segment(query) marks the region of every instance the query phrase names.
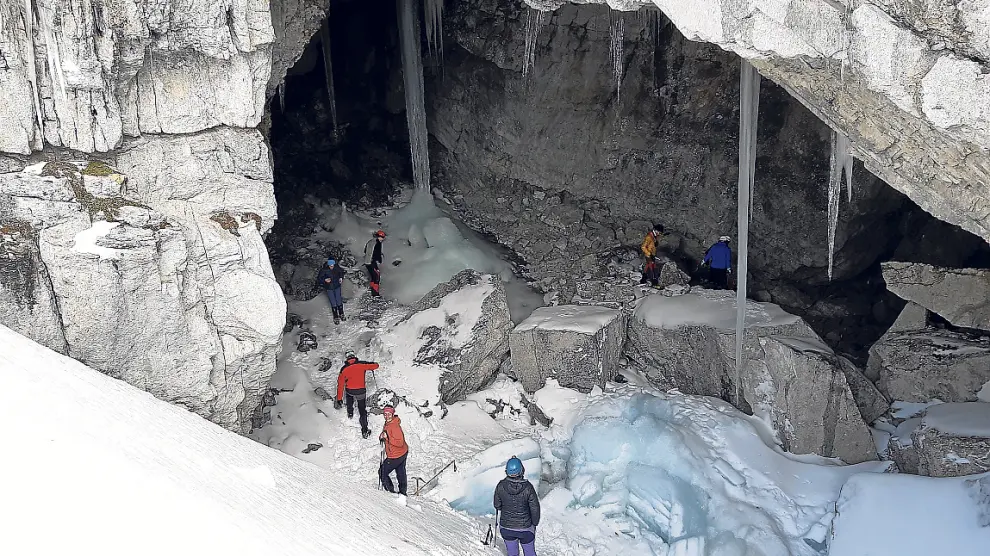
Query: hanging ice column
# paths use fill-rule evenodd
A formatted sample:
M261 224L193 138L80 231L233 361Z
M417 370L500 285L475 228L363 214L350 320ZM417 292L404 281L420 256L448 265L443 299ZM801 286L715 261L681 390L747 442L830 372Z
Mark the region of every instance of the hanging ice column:
M423 67L420 46L420 35L416 0L396 0L400 23L400 37L407 116L414 181L417 188L429 191L429 176L428 144L425 105Z
M622 16L622 12L614 11L610 11L610 58L612 62L613 77L615 81L616 89L616 100L618 105L620 93L622 75L623 61L624 20Z
M339 137L338 117L335 99L335 91L333 77L331 49L331 41L329 27L328 16L323 22L321 29L321 44L324 63L325 77L333 129L334 138Z
M535 56L537 40L545 20L546 12L532 8L527 8L525 34L524 44L525 48L525 53L523 64L523 76L526 77L535 65Z
M424 5L427 41L435 57L439 57L442 62L443 56L442 27L442 17L444 5L444 0L424 0Z
M750 63L743 59L741 64L740 97L739 163L738 176L738 234L736 274L737 278L736 349L735 404L739 406L740 379L744 363L743 352L747 299L748 247L748 227L751 214L756 156L757 124L759 107L760 75Z
M828 189L828 277L831 282L833 271L835 239L839 214L839 199L841 191L842 174L845 173L847 190L847 201L851 203L853 191L852 174L853 160L850 141L846 135L833 129L831 137L830 171Z

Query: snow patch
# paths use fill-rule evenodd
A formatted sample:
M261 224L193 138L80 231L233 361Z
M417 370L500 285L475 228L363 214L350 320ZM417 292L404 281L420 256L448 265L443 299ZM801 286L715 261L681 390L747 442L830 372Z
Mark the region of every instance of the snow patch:
M104 237L114 229L120 225L118 222L96 221L87 229L77 233L74 237L74 243L72 248L73 252L93 254L97 255L101 258L110 259L119 259L122 254L123 250L104 247L97 244L98 240Z
M658 328L674 328L686 325L707 326L724 331L734 331L737 303L731 292L697 289L693 289L689 294L673 297L669 297L653 295L643 298L638 304L635 311L635 317L643 320L650 326ZM799 318L786 312L775 304L747 301L745 323L747 327L782 326L798 322Z
M925 412L930 407L943 403L942 401L937 399L929 402L915 402L895 401L890 404L892 417L896 419L908 419L919 415Z
M922 421L923 426L933 428L946 435L960 437L990 437L990 404L979 402L966 402L962 403L947 403L934 406L928 409Z
M528 331L538 328L546 330L563 331L572 331L588 335L594 335L603 329L611 322L620 316L620 310L598 306L591 306L563 305L562 306L544 307L538 308L524 321L515 328L513 332L521 332Z

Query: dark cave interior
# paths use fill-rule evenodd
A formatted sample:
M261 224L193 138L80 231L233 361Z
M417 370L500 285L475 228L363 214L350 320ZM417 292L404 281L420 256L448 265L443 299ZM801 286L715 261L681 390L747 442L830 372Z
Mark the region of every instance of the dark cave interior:
M315 218L305 196L341 201L352 207L371 209L390 205L399 187L412 181L396 14L392 3L334 1L329 25L339 133L334 134L326 86L321 35L317 33L286 78L284 100L276 96L269 101L270 131L279 219L267 241L275 269L284 264L316 264L326 252L314 253L306 237L312 233ZM867 249L878 256L861 271L830 282L823 279L820 268L797 269L782 279L763 279L762 268L751 268L750 296L771 291L774 302L805 318L830 345L862 364L869 346L889 327L905 303L885 289L880 269L881 261L898 260L957 267L990 268L990 247L978 237L930 216L907 198L884 184L881 193L859 202L883 204L871 224L879 233L855 235L843 249L858 249L856 242L881 241ZM672 46L686 41L672 25L664 25L662 15L656 27L654 85L669 107L679 103L678 88L669 84L679 79L686 63L704 64L691 69L695 75L738 79L738 66L688 57ZM758 148L756 204L773 202L772 192L760 191L761 177L783 184L796 179L788 165L805 164L826 184L828 173L827 140L821 139L822 151L792 157L786 165ZM783 88L763 79L758 143L786 148L787 120L795 102ZM710 123L711 141L737 145L738 96L725 95L725 106L707 107L726 116ZM678 124L678 119L665 112L636 114L656 118L656 126ZM442 86L443 67L427 71L428 90ZM859 182L878 181L857 160L854 172ZM443 165L433 164L435 186L445 189ZM673 253L688 266L696 265L697 254ZM445 49L459 49L451 32L446 28ZM824 186L808 202L826 205ZM735 203L735 184L727 183L726 202ZM822 134L813 128L805 133ZM437 143L431 136L431 151Z

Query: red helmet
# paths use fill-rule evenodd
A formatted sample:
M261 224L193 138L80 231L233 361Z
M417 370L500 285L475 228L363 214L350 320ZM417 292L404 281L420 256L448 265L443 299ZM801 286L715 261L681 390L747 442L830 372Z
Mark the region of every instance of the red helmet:
M384 239L386 237L386 233L382 230L381 229L374 233L375 237L382 238Z

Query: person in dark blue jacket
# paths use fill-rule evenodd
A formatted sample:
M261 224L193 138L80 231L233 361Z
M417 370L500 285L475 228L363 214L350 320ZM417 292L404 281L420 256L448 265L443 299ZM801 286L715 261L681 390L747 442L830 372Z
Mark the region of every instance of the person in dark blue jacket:
M536 528L539 524L541 515L540 500L534 487L525 477L525 470L519 457L514 456L506 463L506 477L497 484L494 494L494 507L500 514L498 525L507 551L508 556L519 556L521 547L523 556L536 556L535 547Z
M326 290L333 313L334 323L338 325L341 320L345 320L343 309L342 286L344 275L343 269L338 265L334 259L328 259L327 263L321 270L317 279L318 284Z
M718 241L707 250L702 265L709 265L709 276L717 289L728 289L728 276L731 271L731 262L732 254L728 243L731 239L727 236L721 236Z

